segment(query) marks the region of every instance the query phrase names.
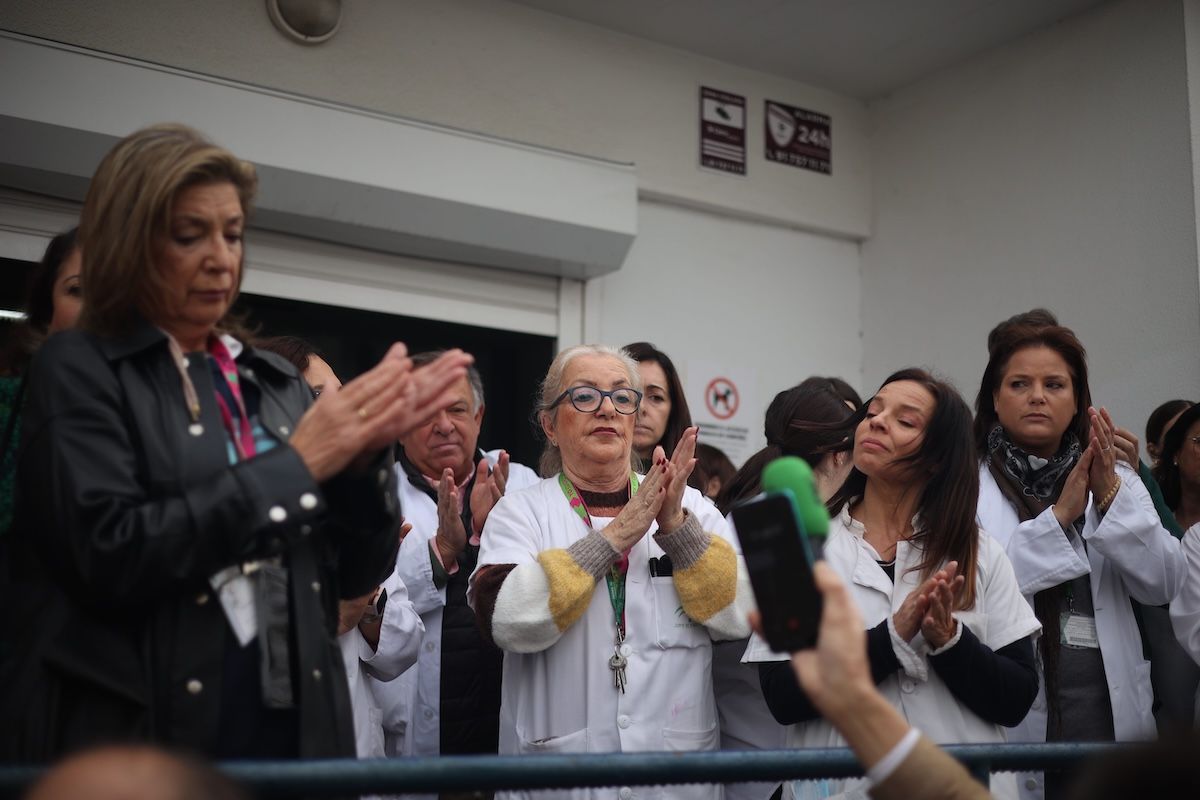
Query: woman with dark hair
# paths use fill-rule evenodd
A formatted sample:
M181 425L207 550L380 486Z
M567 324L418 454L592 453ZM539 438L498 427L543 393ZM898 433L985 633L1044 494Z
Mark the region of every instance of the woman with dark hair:
M1182 541L1182 546L1187 562L1187 573L1182 589L1171 603L1170 614L1176 637L1195 663L1200 665L1200 405L1191 405L1177 418L1164 438L1162 456L1156 471L1165 499L1175 511L1180 524L1188 527ZM1200 723L1200 691L1198 689L1194 709L1196 723Z
M846 430L853 432L853 470L827 504L833 516L823 558L849 585L868 627L867 642L872 674L881 691L913 725L939 744L1004 742L1003 726L1013 726L1024 717L1037 691L1032 639L1040 627L1021 595L1011 567L1001 548L975 524L978 482L968 407L952 386L919 369L906 369L890 375L864 410L848 419ZM774 654L755 636L746 660L769 662L760 666L763 693L777 720L791 727L791 745L807 747L835 747L843 742L830 725L822 720L799 686L785 654ZM1013 797L1017 791L1010 775L995 774L991 786L996 796ZM856 797L866 787L860 780L839 787ZM797 784L798 796L812 795L813 785Z
M1155 469L1155 475L1162 489L1164 499L1175 515L1181 527L1187 530L1200 522L1200 405L1189 404L1173 421L1171 426L1163 438L1161 457Z
M81 256L77 241L78 228L72 228L51 239L31 282L27 310L27 320L32 329L44 335L73 327L81 309L82 295L80 284Z
M812 467L822 499L828 499L847 477L850 466L849 452L853 445L842 423L861 407L861 401L854 407L846 397L846 390L853 391L845 382L835 378L811 377L796 386L778 393L766 410L764 424L765 447L750 457L727 485L718 502L718 507L726 514L735 502L759 493L761 472L768 463L783 456L798 456Z
M1028 598L1045 630L1039 645L1042 684L1038 702L1010 738L1017 741L1147 740L1155 735L1149 663L1143 658L1141 638L1129 598L1152 606L1170 602L1182 580L1184 566L1179 544L1162 526L1148 492L1132 467L1117 459L1116 428L1106 410L1092 408L1085 350L1071 330L1057 325L1032 326L1002 325L991 337L990 356L976 401L975 438L981 454L978 521L1004 548L1012 562L1023 595ZM1039 793L1041 775L1029 775L1021 783L1032 797ZM1063 779L1051 772L1046 793L1056 795Z
M254 343L256 347L274 352L289 361L298 371L312 390L314 397L318 397L327 389L335 390L341 387L341 382L319 350L308 341L296 336L283 335L260 339Z
M726 514L735 502L759 494L762 469L770 462L783 456L801 457L812 467L820 496L826 500L844 481L850 468L849 452L852 446L846 422L854 410L846 394L857 396L845 382L835 378L810 377L795 387L778 393L765 412L764 430L767 446L750 457L725 488L717 506ZM742 662L749 641L743 639L717 644L714 648L713 664L714 682L721 725L722 749L779 749L786 746L787 730L777 722L766 705L755 665ZM769 796L777 783L726 784L726 797L741 800L760 800Z
M1148 417L1145 430L1147 454L1151 457L1151 469L1157 469L1161 459L1165 436L1182 413L1194 405L1190 400L1176 399L1160 404Z
M675 446L692 423L690 412L678 373L669 356L648 342L635 342L622 348L639 365L644 393L635 424L633 444L634 454L647 465L656 446L662 446L667 457L671 457Z
M20 407L24 391L24 374L34 354L48 335L74 326L82 305L80 278L81 256L76 244L77 228L72 228L51 238L41 261L31 277L25 305L26 320L9 331L0 362L0 487L0 539L11 524L15 471L16 444L20 435Z

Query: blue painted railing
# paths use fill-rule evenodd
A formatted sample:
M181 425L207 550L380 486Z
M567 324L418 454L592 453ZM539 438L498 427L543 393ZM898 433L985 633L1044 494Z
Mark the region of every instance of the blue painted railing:
M221 770L263 798L284 796L331 797L367 794L514 789L631 786L830 778L862 775L862 770L849 749L807 749L801 750L505 756L451 756L405 759L226 762L219 765ZM1108 744L1059 743L1049 744L960 745L944 748L981 780L991 772L1060 769L1075 765L1081 760L1121 750L1124 745ZM0 767L0 796L16 796L43 771L38 767Z

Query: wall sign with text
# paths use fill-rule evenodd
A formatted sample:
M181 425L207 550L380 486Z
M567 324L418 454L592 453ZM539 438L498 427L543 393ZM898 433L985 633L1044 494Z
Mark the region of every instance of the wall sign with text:
M701 86L700 97L700 165L704 167L740 175L746 175L746 103L744 97Z
M737 467L760 447L763 409L757 404L757 371L734 364L713 362L702 360L689 360L685 366L685 394L694 424L699 425L699 441L716 447L724 452Z
M823 114L768 100L765 104L765 157L770 160L831 175L831 118Z

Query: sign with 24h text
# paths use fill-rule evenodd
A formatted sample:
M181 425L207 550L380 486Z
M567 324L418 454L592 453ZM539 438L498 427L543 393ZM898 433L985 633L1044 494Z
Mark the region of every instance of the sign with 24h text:
M826 115L773 101L765 101L765 156L768 160L831 175L831 118Z

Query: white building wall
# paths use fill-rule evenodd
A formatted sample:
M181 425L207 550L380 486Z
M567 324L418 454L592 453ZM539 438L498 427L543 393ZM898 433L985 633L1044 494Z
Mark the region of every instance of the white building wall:
M690 358L733 368L749 368L758 375L753 395L759 408L749 416L751 453L764 445L761 418L774 394L814 374L840 376L859 387L862 350L858 324L860 286L858 245L807 233L709 215L647 201L638 207L642 228L621 271L588 282L584 316L585 339L618 345L647 339L672 357L686 385Z
M0 27L125 56L419 120L637 165L642 191L781 223L855 237L867 236L870 214L867 115L861 102L791 81L741 68L501 0L359 0L343 3L343 24L334 39L313 48L288 41L270 24L264 3L245 0L120 0L112 2L0 0ZM829 114L833 120L833 173L831 177L763 160L763 99L768 98ZM709 85L748 97L750 171L745 179L698 169L698 86ZM349 147L351 143L330 142L330 147Z
M894 368L913 363L931 365L951 377L972 401L986 360L985 335L996 322L1037 305L1048 307L1077 332L1089 351L1094 399L1112 409L1119 424L1141 432L1149 412L1164 399L1200 396L1200 301L1183 8L1179 0L1125 0L1036 33L899 91L873 108L874 234L862 251L864 381L870 390Z
M773 394L812 373L839 374L857 386L861 377L858 240L870 233L868 122L864 104L836 94L498 0L360 0L345 4L342 28L330 42L313 48L288 42L271 26L262 3L230 0L89 3L69 0L22 3L0 1L0 28L287 92L636 165L639 191L638 237L622 271L582 286L564 280L560 297L560 342L653 340L684 368L692 358L739 365L757 371L758 418ZM833 175L825 175L764 161L762 107L767 97L832 116ZM738 177L703 170L698 167L698 95L701 84L747 96L748 176ZM330 148L353 148L353 143L330 141Z

